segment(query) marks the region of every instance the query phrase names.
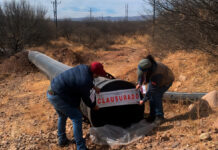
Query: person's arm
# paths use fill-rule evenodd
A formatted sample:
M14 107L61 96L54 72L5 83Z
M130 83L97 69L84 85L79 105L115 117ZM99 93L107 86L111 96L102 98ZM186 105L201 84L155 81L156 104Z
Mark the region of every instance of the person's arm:
M162 80L163 80L163 76L160 74L156 74L158 75L155 75L152 77L150 83L151 81L149 88L144 97L139 103L140 104L144 103L145 102L150 99L153 93L157 91L157 88L159 88L159 85Z
M136 89L139 89L142 85L145 80L144 77L146 76L143 74L140 76L138 76L138 81L136 87Z
M141 105L145 103L146 101L150 99L152 94L153 94L157 87L155 85L151 85L150 87L149 85L149 89L146 93L142 100L139 101L140 106Z
M96 101L92 102L90 98L90 89L88 88L83 88L82 91L81 95L83 96L81 96L83 101L88 107L93 108L96 106Z
M100 92L100 88L99 88L96 86L93 87L93 88L98 95Z
M92 103L89 97L86 96L86 94L82 96L83 101L86 105L92 109L97 110L99 110L99 108L96 104L96 101Z
M143 76L139 76L138 79L138 85L140 85L141 86L144 80Z

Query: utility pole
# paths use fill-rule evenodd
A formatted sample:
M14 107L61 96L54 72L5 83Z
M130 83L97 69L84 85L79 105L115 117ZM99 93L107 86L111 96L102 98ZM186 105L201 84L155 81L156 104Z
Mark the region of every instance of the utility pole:
M125 20L128 21L128 4L125 4Z
M92 19L92 8L90 8L90 22Z
M54 19L56 30L56 40L57 38L57 5L61 3L56 1L58 0L55 0L51 2L53 6Z
M155 22L156 18L156 0L153 0L153 24L152 37L154 41L155 35L155 24L156 20Z

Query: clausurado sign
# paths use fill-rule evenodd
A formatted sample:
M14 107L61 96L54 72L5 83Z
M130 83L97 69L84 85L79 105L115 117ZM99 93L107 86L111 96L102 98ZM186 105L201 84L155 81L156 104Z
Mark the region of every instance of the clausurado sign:
M106 92L101 92L98 94L96 94L96 103L100 108L105 107L115 106L124 105L134 104L138 104L140 100L139 91L135 89L129 89L125 90L122 90Z

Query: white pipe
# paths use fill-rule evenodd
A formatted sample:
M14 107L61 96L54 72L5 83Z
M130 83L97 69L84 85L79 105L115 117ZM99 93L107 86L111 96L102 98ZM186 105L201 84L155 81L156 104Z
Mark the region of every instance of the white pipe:
M206 94L208 93L192 93L176 92L166 92L163 97L163 99L172 100L189 100L194 101L192 100L197 100L202 99L200 98Z
M29 51L28 55L28 59L40 70L51 80L56 76L61 73L65 71L66 70L70 69L71 67L55 60L39 52L35 51Z
M39 52L35 51L29 51L28 58L33 64L47 76L50 80L54 78L54 77L62 72L71 68L71 67L55 60ZM185 99L192 100L197 100L199 99L207 93L190 93L172 92L166 92L163 97L164 99L173 100L187 100Z

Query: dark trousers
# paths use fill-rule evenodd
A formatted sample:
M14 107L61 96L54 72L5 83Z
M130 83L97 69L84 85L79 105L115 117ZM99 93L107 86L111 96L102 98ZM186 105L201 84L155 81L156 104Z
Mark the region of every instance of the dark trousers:
M152 93L149 101L150 107L150 116L159 116L164 117L163 107L162 100L163 94L169 89L172 84L171 84L168 86L158 87L151 84L151 82L149 82L148 87L148 89L146 90L152 89Z
M66 138L66 132L65 134L66 128L66 121L68 117L72 120L73 124L73 131L77 147L77 150L86 150L85 141L82 136L82 115L79 109L74 107L73 107L64 101L60 96L56 95L51 95L48 93L47 92L47 97L49 101L54 107L56 111L58 114L58 136L59 140Z

